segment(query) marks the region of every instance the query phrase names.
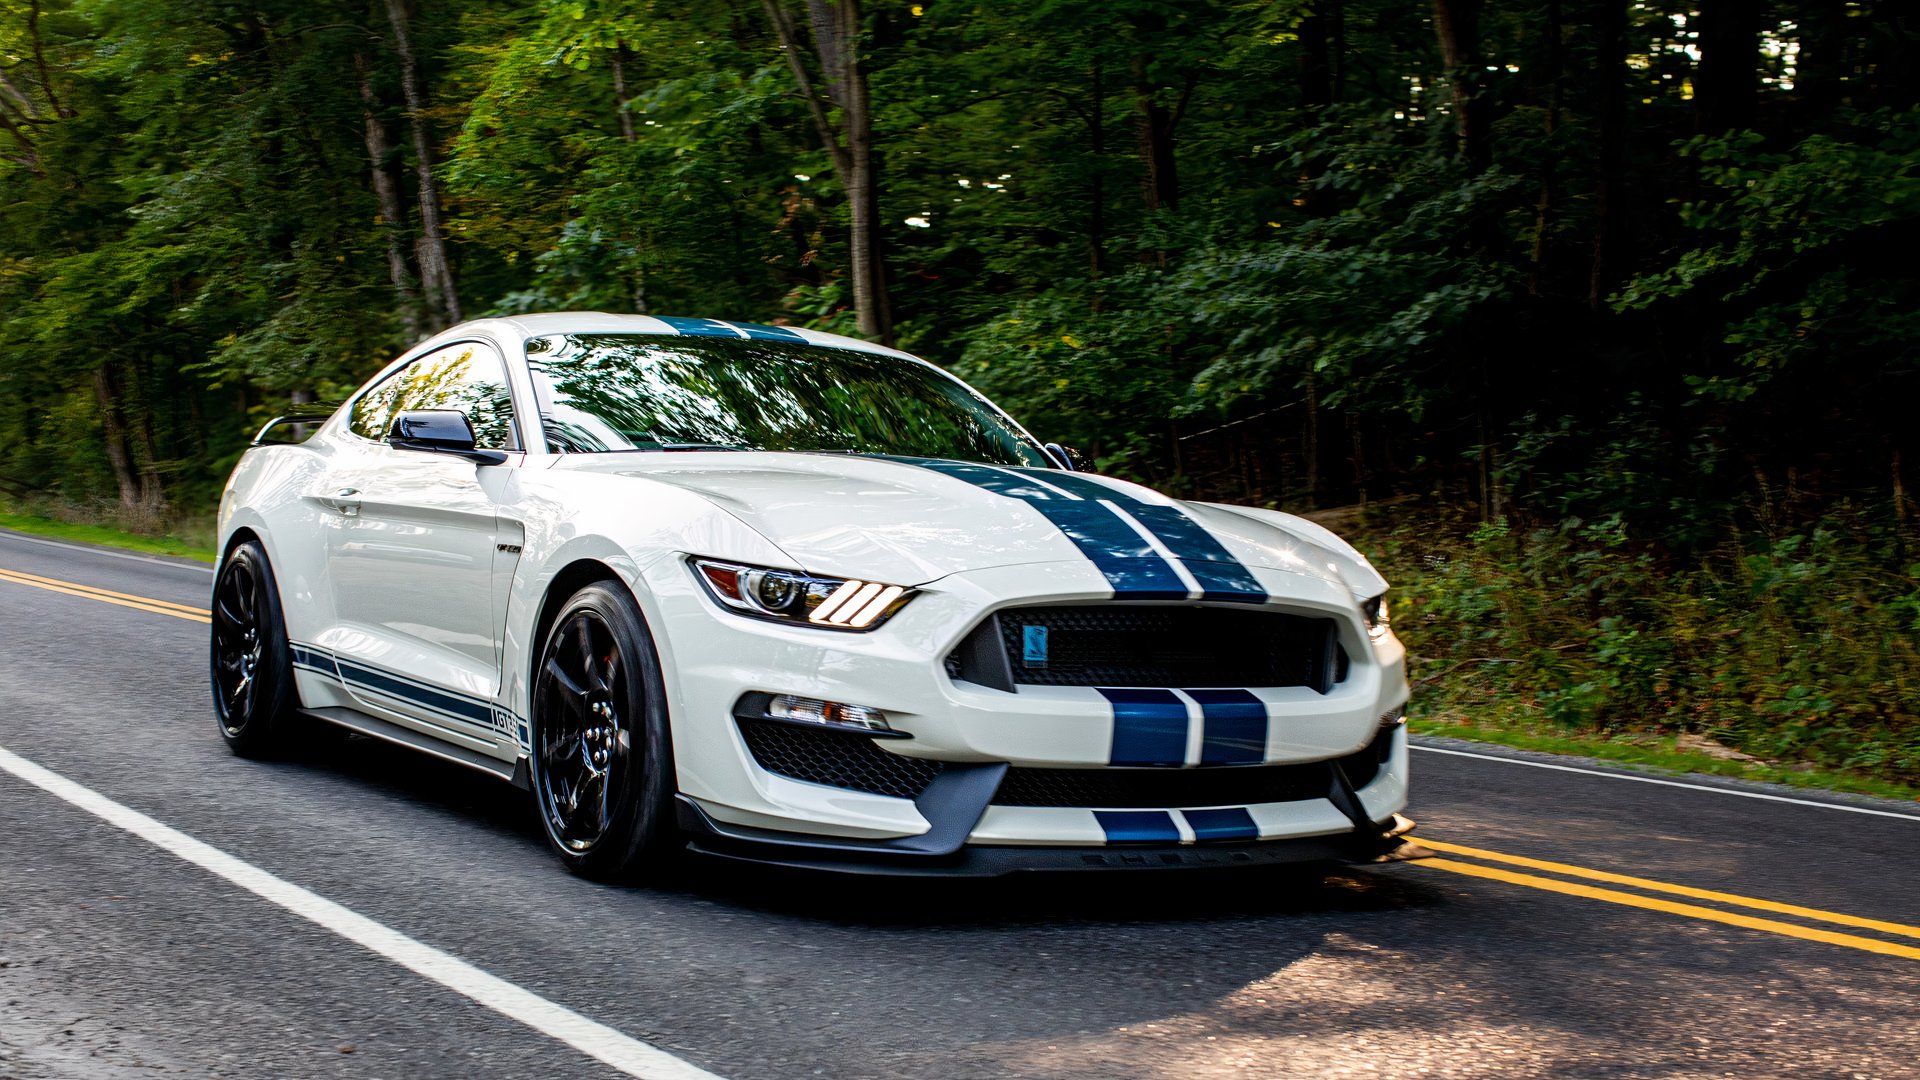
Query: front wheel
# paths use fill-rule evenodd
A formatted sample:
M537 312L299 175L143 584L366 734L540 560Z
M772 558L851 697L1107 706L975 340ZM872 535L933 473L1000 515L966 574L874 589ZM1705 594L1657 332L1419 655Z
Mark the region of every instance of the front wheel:
M545 836L571 872L601 880L629 879L659 869L671 855L677 839L671 818L675 781L664 684L650 634L633 600L614 584L602 582L583 587L559 612L548 631L534 679L530 764L532 785Z
M270 756L286 748L297 707L290 650L278 596L277 585L263 546L255 540L236 546L223 562L215 586L211 617L211 678L216 717L223 737L234 752L245 757Z

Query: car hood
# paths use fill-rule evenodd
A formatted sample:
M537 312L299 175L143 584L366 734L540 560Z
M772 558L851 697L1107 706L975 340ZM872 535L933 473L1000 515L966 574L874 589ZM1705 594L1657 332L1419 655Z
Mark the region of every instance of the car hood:
M970 479L937 470L941 463L853 455L752 452L672 452L567 456L554 467L622 476L668 485L703 497L760 533L807 572L920 585L953 573L1004 566L1086 558L1078 544L1026 500L989 489L996 477L1022 487L1062 475L1049 471L960 466ZM1385 586L1363 557L1319 527L1272 511L1177 501L1137 484L1088 474L1071 474L1112 494L1115 501L1177 507L1220 543L1178 552L1186 559L1230 560L1339 583L1358 595L1372 595Z

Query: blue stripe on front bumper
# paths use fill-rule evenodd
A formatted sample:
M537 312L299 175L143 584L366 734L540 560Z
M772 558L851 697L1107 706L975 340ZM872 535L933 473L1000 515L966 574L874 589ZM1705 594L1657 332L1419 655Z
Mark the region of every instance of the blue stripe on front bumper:
M1127 766L1179 766L1185 763L1189 718L1186 703L1170 690L1147 688L1104 688L1096 688L1111 704L1113 712L1113 732L1109 764Z
M1268 735L1268 715L1265 703L1249 691L1242 689L1192 689L1184 691L1202 706L1204 727L1200 765L1258 764L1265 761Z
M1182 812L1185 819L1194 832L1196 841L1202 842L1258 839L1259 831L1249 811L1241 806L1231 808L1187 810Z
M1106 835L1107 842L1111 844L1136 843L1180 843L1181 835L1169 811L1119 811L1095 810L1094 815Z

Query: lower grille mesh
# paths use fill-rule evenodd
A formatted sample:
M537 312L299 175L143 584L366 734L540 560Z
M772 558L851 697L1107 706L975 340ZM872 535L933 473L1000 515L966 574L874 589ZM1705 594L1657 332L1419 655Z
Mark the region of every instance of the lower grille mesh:
M917 798L942 767L936 762L902 756L883 749L869 736L823 729L813 730L781 722L742 717L737 719L741 733L756 762L766 771L798 780L899 798Z
M995 805L1018 807L1180 808L1285 802L1324 797L1330 788L1327 767L1323 762L1306 765L1252 766L1183 770L1161 769L1073 769L1011 768L994 800Z

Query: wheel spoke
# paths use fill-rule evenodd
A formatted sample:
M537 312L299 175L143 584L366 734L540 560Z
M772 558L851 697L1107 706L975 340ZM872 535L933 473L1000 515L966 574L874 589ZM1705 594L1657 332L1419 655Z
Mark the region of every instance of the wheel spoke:
M559 657L549 657L545 667L546 672L553 677L565 696L583 703L588 696L589 690L568 673L559 662Z

